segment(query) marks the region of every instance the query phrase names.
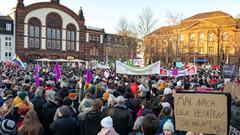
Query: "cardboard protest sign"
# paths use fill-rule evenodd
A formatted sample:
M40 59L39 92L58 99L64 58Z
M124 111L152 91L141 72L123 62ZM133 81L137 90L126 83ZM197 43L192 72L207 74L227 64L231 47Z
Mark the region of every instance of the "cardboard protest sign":
M234 87L234 83L232 82L228 82L230 81L226 82L226 84L225 84L223 92L230 92L231 94L231 90L232 91Z
M202 93L177 93L175 94L174 95L174 111L176 126L176 130L199 132L201 132L207 134L214 134L227 135L228 133L228 122L229 124L228 117L228 105L229 101L228 99L229 97L224 94Z
M235 85L231 93L233 99L234 99L238 96L239 98L240 94L240 86Z

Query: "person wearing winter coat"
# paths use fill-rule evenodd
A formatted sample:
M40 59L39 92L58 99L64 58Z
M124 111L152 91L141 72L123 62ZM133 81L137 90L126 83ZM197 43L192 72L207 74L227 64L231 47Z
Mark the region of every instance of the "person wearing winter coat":
M88 112L83 120L79 120L80 132L79 134L82 135L96 135L101 129L101 125L100 125L102 118L102 111L101 113L102 105L102 101L100 99L96 99L93 101L92 110Z
M107 113L109 117L110 116L111 116L113 120L113 126L115 130L116 128L116 132L120 134L121 135L125 135L129 134L132 131L133 123L132 115L129 109L124 105L125 99L123 96L118 96L116 100L117 104L112 108L109 109Z
M107 118L106 116L103 120L102 118L101 125L103 127L102 130L96 135L119 135L115 130L113 127L113 121L111 117L109 115Z
M240 131L240 121L239 123L240 119L240 97L237 97L235 100L235 106L234 104L231 108L231 122L230 122L232 127L233 127L237 130L238 130L239 133Z
M47 94L46 97L47 103L44 105L42 110L43 114L44 123L43 124L45 130L44 130L46 135L52 134L50 128L49 130L49 125L53 122L54 116L56 111L59 106L58 107L58 102L56 101L55 96L56 92L52 90L48 90L46 94Z
M59 118L54 121L50 126L51 132L52 130L53 135L76 135L77 131L77 120L71 116L71 114L70 110L68 106L64 106L60 107L58 112L59 114L58 113Z
M24 108L33 109L33 105L29 100L29 99L28 95L26 91L21 91L17 94L19 95L15 97L13 101L14 108L15 107L20 108Z
M35 92L35 95L33 99L30 101L33 103L34 109L37 113L38 117L40 121L41 124L42 122L42 125L44 120L43 118L43 114L42 109L43 107L46 103L46 101L43 96L43 88L40 87L39 86Z

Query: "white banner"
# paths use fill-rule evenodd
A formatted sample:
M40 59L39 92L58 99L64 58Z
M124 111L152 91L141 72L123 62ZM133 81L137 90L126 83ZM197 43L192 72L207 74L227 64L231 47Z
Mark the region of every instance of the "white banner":
M136 75L145 75L156 74L160 74L160 61L157 62L147 66L143 67L132 67L124 64L119 61L116 61L116 73L121 74Z

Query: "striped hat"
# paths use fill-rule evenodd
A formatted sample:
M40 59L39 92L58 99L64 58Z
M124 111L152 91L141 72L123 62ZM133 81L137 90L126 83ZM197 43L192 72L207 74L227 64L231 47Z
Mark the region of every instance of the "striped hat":
M11 135L16 134L17 130L16 132L16 123L14 121L7 119L3 120L0 124L0 135Z

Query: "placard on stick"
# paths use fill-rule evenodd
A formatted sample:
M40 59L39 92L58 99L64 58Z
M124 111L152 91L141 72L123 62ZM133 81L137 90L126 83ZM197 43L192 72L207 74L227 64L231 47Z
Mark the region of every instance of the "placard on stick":
M178 130L187 131L200 132L208 134L214 134L227 135L228 133L228 97L224 94L220 94L200 93L178 93L174 94L174 112L175 116L176 128Z

